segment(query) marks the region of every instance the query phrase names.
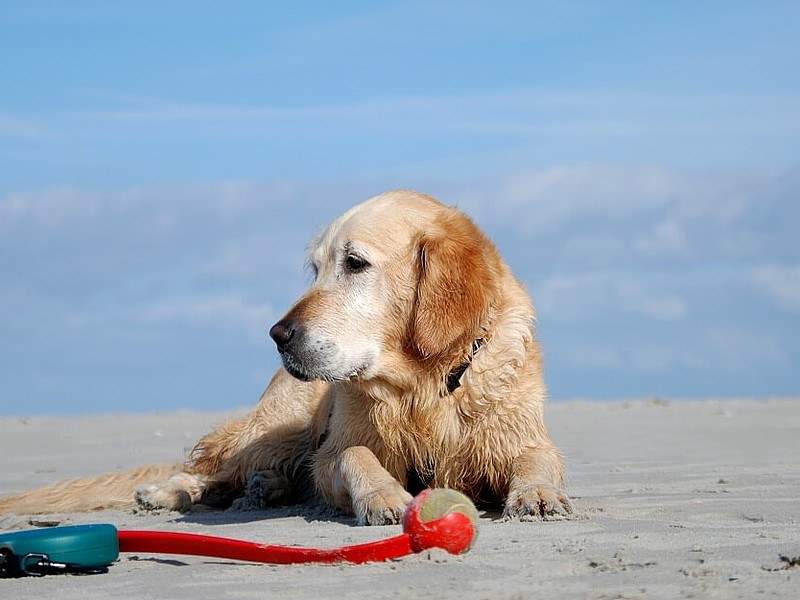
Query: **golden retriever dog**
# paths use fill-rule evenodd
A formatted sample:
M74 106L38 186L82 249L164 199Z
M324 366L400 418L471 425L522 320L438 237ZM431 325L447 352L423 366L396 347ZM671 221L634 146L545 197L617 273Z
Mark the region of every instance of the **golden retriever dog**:
M131 472L71 481L0 501L0 513L59 512L130 506L188 511L194 504L231 504L243 510L272 504L317 499L355 516L360 524L397 524L414 493L427 486L455 488L480 503L502 504L505 518L558 518L572 512L565 492L562 455L551 440L542 415L547 392L543 380L541 351L534 330L535 312L531 299L488 239L464 213L419 193L393 190L363 202L336 219L310 247L308 262L314 278L310 288L270 330L284 366L274 377L255 408L242 419L222 425L198 441L185 464L177 468L147 467Z

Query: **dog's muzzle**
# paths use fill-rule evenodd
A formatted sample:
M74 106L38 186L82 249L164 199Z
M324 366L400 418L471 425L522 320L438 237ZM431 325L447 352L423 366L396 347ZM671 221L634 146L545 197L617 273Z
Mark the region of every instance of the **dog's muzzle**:
M276 323L270 328L269 333L276 345L283 364L286 369L290 374L298 379L308 381L314 378L308 372L302 361L298 357L297 352L298 342L303 336L302 329L293 320L285 319Z

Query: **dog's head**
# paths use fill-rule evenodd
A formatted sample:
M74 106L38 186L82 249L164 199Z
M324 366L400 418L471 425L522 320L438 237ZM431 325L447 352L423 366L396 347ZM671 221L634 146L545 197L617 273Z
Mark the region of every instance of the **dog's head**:
M383 194L354 207L331 224L311 246L308 260L315 279L309 290L270 331L287 371L302 380L369 380L387 372L407 369L408 363L446 362L453 356L464 355L464 349L481 336L487 315L498 296L501 262L492 244L464 214L424 195L402 191Z

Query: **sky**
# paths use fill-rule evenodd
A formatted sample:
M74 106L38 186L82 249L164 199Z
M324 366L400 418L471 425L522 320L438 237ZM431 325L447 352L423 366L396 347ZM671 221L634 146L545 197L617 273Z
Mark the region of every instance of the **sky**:
M349 206L389 188L418 189L466 211L488 232L535 300L551 399L800 397L800 36L800 2L719 0L659 2L622 1L432 2L158 2L0 1L0 416L198 409L228 410L253 404L279 363L266 331L310 283L303 266L306 242Z

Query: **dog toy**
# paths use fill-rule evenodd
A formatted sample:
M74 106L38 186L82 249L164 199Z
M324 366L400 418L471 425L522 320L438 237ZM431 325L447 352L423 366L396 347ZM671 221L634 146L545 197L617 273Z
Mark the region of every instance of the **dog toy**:
M478 513L471 501L461 493L447 489L428 489L420 493L409 505L404 516L402 534L383 540L330 549L320 549L260 544L241 540L178 532L118 530L111 524L67 526L0 534L0 576L44 575L54 573L84 573L105 572L110 564L117 560L120 552L141 552L204 556L254 562L275 564L348 562L357 564L393 559L437 547L455 555L469 551L477 535Z

